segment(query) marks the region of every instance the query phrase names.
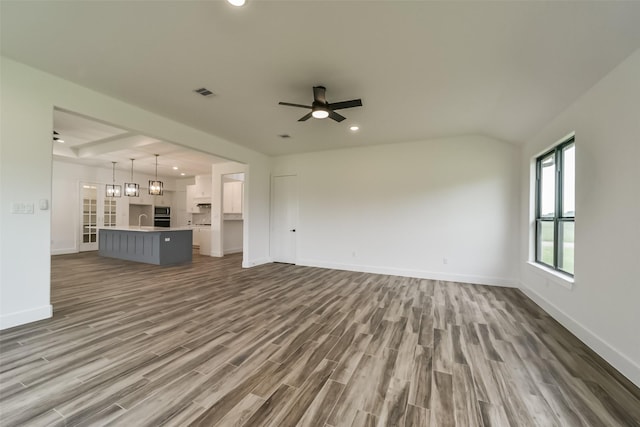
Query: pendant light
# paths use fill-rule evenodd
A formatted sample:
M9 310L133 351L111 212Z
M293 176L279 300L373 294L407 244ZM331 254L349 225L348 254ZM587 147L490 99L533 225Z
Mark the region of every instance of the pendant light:
M125 191L125 195L131 197L138 197L139 195L139 186L138 184L133 182L128 182L130 183L125 182L124 185ZM131 181L133 181L133 164L134 160L132 157L131 162Z
M155 154L156 158L155 173L155 180L149 180L149 194L152 195L163 195L163 184L162 182L158 180L157 174L158 158L159 154Z
M117 162L112 162L113 169L112 176L112 184L107 184L106 187L106 197L121 197L121 186L115 184L115 166Z

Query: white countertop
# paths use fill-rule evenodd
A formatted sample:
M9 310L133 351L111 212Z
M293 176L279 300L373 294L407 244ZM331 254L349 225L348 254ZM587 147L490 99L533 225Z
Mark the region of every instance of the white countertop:
M164 227L144 226L140 227L136 226L121 226L119 227L102 227L99 229L109 230L124 231L147 232L156 232L179 231L186 231L192 229L189 227Z

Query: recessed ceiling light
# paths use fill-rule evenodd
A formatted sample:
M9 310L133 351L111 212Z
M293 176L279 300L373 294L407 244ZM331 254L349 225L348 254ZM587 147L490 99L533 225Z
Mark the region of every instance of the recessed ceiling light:
M185 176L186 174L184 172L179 174L182 176Z
M244 0L227 0L231 5L239 7L244 5L246 1Z
M178 170L178 167L177 166L173 166L173 170Z
M352 125L350 128L350 130L354 132L359 130L359 126L355 125Z
M57 142L61 143L65 143L65 141L61 139L56 139Z

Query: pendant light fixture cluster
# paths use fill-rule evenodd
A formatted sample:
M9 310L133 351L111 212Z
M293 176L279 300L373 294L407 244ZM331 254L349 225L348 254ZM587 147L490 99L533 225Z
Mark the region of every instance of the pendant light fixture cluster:
M139 186L138 184L133 182L133 165L134 160L132 157L131 162L131 180L132 182L125 182L124 185L125 191L125 195L131 197L138 197L139 195Z
M121 197L121 186L115 184L115 166L117 162L112 162L112 168L113 166L112 173L112 184L107 184L106 187L106 197Z
M135 159L131 158L131 173L130 178L131 182L124 182L124 194L129 197L140 197L140 189L139 184L133 182L133 163ZM155 180L149 180L149 186L148 190L150 195L163 195L163 182L158 180L157 167L158 169L158 159L159 155L155 154L156 159L155 168ZM115 184L115 166L117 162L112 162L113 167L112 184L106 184L106 197L121 197L122 193L122 187Z
M149 180L149 194L152 195L163 195L163 184L162 182L158 180L157 172L158 162L158 154L155 154L156 158L155 173L155 180Z

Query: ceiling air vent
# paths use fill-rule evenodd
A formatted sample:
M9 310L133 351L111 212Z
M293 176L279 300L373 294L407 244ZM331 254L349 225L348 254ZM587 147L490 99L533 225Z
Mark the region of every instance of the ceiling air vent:
M214 93L206 88L198 88L200 89L195 89L194 92L206 97L213 96L214 94Z
M281 134L277 136L280 136L278 137L285 139L290 138L292 137L288 134Z

